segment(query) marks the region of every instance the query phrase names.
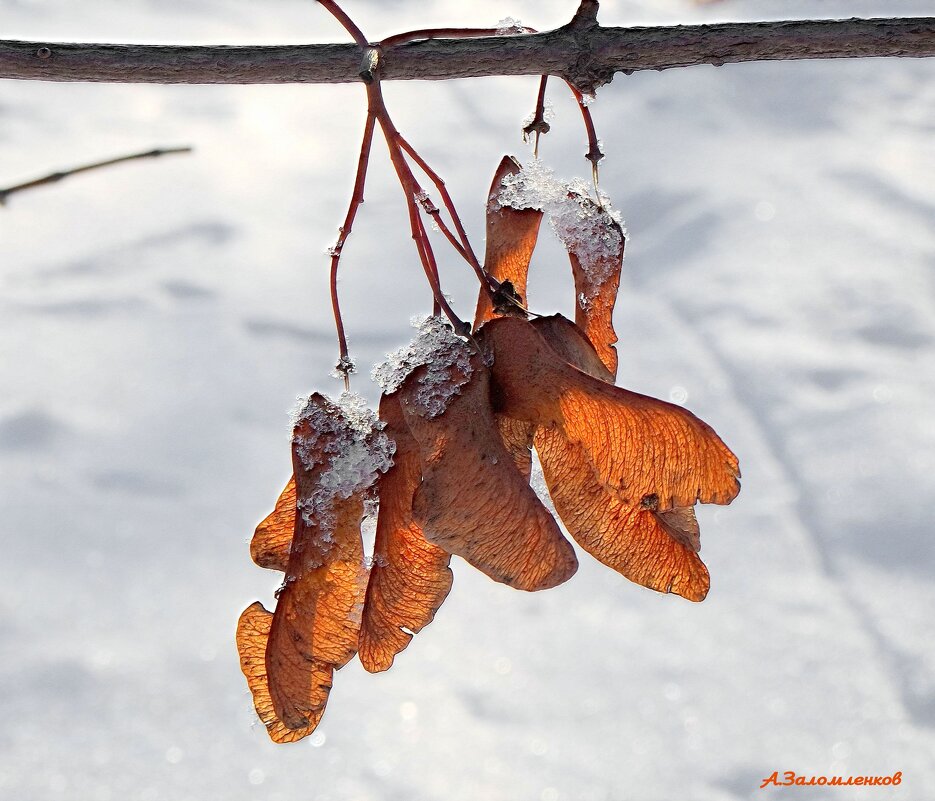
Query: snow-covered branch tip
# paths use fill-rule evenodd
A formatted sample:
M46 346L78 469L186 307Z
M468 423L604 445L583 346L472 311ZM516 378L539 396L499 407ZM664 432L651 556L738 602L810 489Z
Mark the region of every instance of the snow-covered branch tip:
M501 75L556 75L587 92L609 82L616 73L754 61L870 57L935 57L935 17L751 22L659 27L601 27L593 16L598 3L588 0L569 24L545 33L460 39L425 39L387 47L382 52L381 76L382 80L434 80ZM0 40L0 79L171 84L344 83L362 81L361 50L357 44L329 44L290 46L172 46L41 42Z

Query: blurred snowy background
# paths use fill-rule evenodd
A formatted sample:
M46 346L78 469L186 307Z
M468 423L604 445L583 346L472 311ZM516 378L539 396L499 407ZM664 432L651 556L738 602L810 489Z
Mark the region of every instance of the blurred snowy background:
M388 673L371 677L355 663L339 672L322 727L298 746L273 746L255 720L232 638L238 614L255 598L270 604L279 577L250 563L247 541L290 473L288 412L298 394L340 388L329 375L336 354L326 293L326 257L349 196L365 105L359 86L158 87L4 82L0 87L0 186L56 169L160 145L192 144L194 155L126 165L14 197L0 213L0 711L0 798L103 801L444 799L448 801L729 801L752 798L929 799L935 782L935 404L935 59L739 64L616 77L592 107L607 154L601 178L631 232L617 315L622 385L684 404L711 423L742 459L744 490L732 507L702 510L702 554L712 573L712 592L700 606L638 588L584 555L578 575L556 590L529 596L493 583L458 560L450 600ZM0 37L43 40L256 43L347 40L312 0L2 0ZM444 176L481 251L485 192L501 154L529 157L518 127L535 102L535 78L389 85L384 90L398 126ZM360 391L375 398L367 367L410 338L409 317L430 307L382 145L377 141L366 201L345 254L342 290ZM748 0L701 6L680 0L602 2L601 21L608 25L934 13L932 0ZM544 30L568 21L575 0L346 2L370 38L428 25L494 25L507 15ZM542 141L542 157L564 177L587 173L578 112L555 84L553 132ZM534 264L530 303L541 312L573 311L567 259L545 233ZM904 775L899 788L758 790L777 769L808 775ZM446 254L442 280L467 317L475 296L469 270Z

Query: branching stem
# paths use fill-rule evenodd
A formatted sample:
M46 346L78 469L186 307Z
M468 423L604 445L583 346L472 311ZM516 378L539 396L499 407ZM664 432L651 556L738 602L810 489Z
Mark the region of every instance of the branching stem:
M436 315L443 311L459 334L468 327L459 319L442 293L436 260L417 206L425 196L403 155L402 138L392 121L384 103L380 81L380 48L371 49L364 34L333 0L316 0L341 23L365 53L370 49L374 55L366 76L368 104L368 122L358 164L358 174L348 216L351 223L362 200L363 185L369 160L370 143L375 121L379 123L388 147L391 160L404 193L410 218L411 233L433 294L433 310ZM341 353L338 369L350 364L337 295L337 265L340 254L340 246L332 256L331 282L332 298ZM343 239L350 230L346 222L338 243L343 248ZM451 204L452 217L460 232L464 232ZM430 178L444 185L434 172L426 170ZM428 165L417 155L413 155L426 169ZM459 249L466 256L468 245ZM343 370L346 384L348 383L347 370ZM407 144L409 152L415 154L414 150ZM440 189L446 197L448 191Z
M436 210L427 212L434 215L439 228L459 254L472 266L481 284L487 287L489 291L496 291L500 284L485 272L479 261L473 249L456 208L444 181L427 163L405 138L399 133L397 142L400 146L416 163L436 187L455 228L458 236L457 241Z
M447 316L458 333L462 332L466 326L455 313L442 293L437 265L430 243L419 213L418 204L424 194L405 159L400 142L401 136L392 121L384 104L378 77L367 89L371 105L374 109L388 146L390 158L404 192L409 213L412 236L416 243L426 276L431 287L436 307Z

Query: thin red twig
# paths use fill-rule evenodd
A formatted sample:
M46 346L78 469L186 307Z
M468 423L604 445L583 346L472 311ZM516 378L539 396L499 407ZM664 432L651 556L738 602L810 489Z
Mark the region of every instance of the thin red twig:
M604 156L600 148L599 143L590 110L585 101L584 96L572 83L565 81L573 94L579 106L587 133L590 148L584 157L592 163L592 175L598 198L600 204L600 193L598 187L598 163Z
M538 151L540 134L548 133L550 129L550 125L545 119L545 94L549 76L544 74L540 79L540 81L535 110L531 122L523 128L524 141L528 141L528 136L532 133L534 137L533 149L534 157L538 159Z
M340 7L332 0L316 0L332 14L351 36L361 48L366 48L369 44L366 38L360 29Z
M416 243L424 269L432 290L435 302L439 310L444 312L458 332L465 330L466 326L450 307L441 290L437 264L416 204L416 197L421 195L422 191L406 161L399 141L401 137L390 117L383 102L379 79L375 78L374 82L367 87L368 95L386 140L391 160L405 195L407 206L409 210L412 236Z
M406 201L409 208L412 233L433 293L435 312L444 311L459 332L466 327L453 311L441 292L437 266L425 231L415 205L414 194L420 191L396 141L399 135L384 106L376 63L371 78L372 82L367 84L368 106L368 120L373 118L379 121L390 152L390 156L406 196ZM341 23L363 50L369 47L366 37L356 25L333 0L316 0L322 5ZM346 356L346 341L343 337L343 323L337 322L343 361ZM336 269L333 265L332 274L333 299L337 297L336 282ZM359 166L363 161L363 174L365 174L370 154L365 156L362 150ZM359 204L353 201L348 215L353 217ZM340 321L340 312L336 311L336 320ZM348 383L347 372L344 383ZM359 178L363 181L363 175L359 174Z
M439 227L459 253L468 260L489 293L497 289L493 280L484 272L470 246L457 215L444 187L444 183L428 166L408 143L400 136L399 143L433 182L438 189L460 237L463 248L459 248L438 214L437 210L426 212L435 215ZM421 29L394 35L381 41L379 47L386 49L414 41L441 38L470 38L497 35L501 29L482 28L437 28L433 29ZM585 156L592 164L592 177L599 205L600 199L598 163L604 156L600 148L592 116L582 94L574 84L566 80L565 82L575 98L582 116L588 140L589 148ZM533 120L523 130L524 136L534 133L534 155L537 159L540 135L548 132L551 128L545 118L544 105L548 74L541 77ZM534 27L518 26L519 32L531 34L539 33Z
M339 359L336 369L344 375L345 389L349 391L349 374L353 369L353 363L349 356L348 347L341 313L337 286L338 268L343 247L351 232L358 209L363 202L363 195L375 124L375 115L368 109L363 138L361 146L354 188L345 220L339 231L339 235L335 245L331 250L330 281L331 300L340 352Z
M348 212L337 243L332 250L331 277L331 297L340 349L338 368L344 373L346 385L351 366L337 292L337 274L340 255L363 197L363 190L375 122L379 123L388 147L390 157L404 193L410 218L411 234L433 294L434 313L444 312L459 333L467 329L466 324L457 317L441 290L437 262L417 205L433 218L441 231L459 254L471 265L485 290L491 294L498 289L498 283L485 273L472 247L462 222L443 180L402 136L391 120L383 100L379 77L380 50L416 40L440 37L461 38L494 35L500 29L425 29L395 35L372 47L362 32L334 0L317 1L339 21L361 48L372 56L366 63L367 69L361 73L367 83L368 103L368 120L361 149L355 186ZM406 159L407 153L437 188L457 234L453 233L441 217L440 211L430 200L417 181ZM534 29L521 28L525 33Z
M433 316L440 316L443 302L446 307L446 314L451 320L451 311L441 291L438 271L436 262L428 240L428 236L421 218L414 202L407 204L410 217L410 223L413 237L421 260L433 291ZM457 331L457 322L455 326Z
M436 187L446 208L458 235L457 241L441 218L437 208L433 210L426 209L427 213L434 215L439 228L459 254L472 266L481 284L491 292L498 288L499 283L488 274L481 265L471 245L465 229L444 181L428 164L404 137L400 134L398 140L399 145L415 162Z
M576 101L581 112L588 139L589 148L584 157L591 162L595 182L597 186L597 164L604 156L600 148L593 120L583 94L572 83L565 81ZM523 131L525 138L534 133L534 155L538 157L539 136L549 132L551 126L545 119L545 93L549 75L542 75L540 82L535 111L531 122L524 127Z
M368 115L372 115L379 122L388 146L390 157L405 195L410 217L411 232L433 294L435 313L444 312L458 332L467 329L466 324L460 320L448 303L441 290L437 264L423 224L416 207L416 198L424 194L406 162L400 143L402 138L389 116L383 100L378 71L378 60L375 60L368 74L367 92L368 96ZM367 39L359 28L333 0L316 0L322 5L338 20L361 47L366 50L369 46ZM339 332L343 358L346 354L346 342L342 339L343 325L339 325ZM332 274L333 298L336 298L336 276L333 268ZM355 212L359 204L351 203Z

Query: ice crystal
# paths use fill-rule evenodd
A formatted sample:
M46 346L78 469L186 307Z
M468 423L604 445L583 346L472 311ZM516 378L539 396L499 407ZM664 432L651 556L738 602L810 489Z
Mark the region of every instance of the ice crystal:
M568 250L575 253L596 290L606 278L621 244L620 214L613 210L608 197L601 192L597 203L590 195L590 186L580 177L564 183L554 176L554 172L537 159L532 159L516 174L507 175L503 180L499 200L501 206L519 209L536 209L544 212L548 217L551 228Z
M542 120L548 124L553 121L555 114L553 105L550 101L546 101L543 106L543 113ZM531 126L536 116L536 110L533 110L522 122L520 127L524 130Z
M416 398L420 413L432 418L442 413L450 401L468 381L472 373L470 348L464 339L455 334L446 321L439 317L429 317L423 320L413 320L414 326L418 328L418 333L408 345L389 354L386 361L374 367L371 376L387 394L395 392L412 372L421 367L427 367L419 378Z
M383 430L385 425L356 393L343 393L337 402L324 401L318 396L311 396L293 418L294 428L302 428L305 433L295 435L294 444L305 469L317 469L324 463L313 493L297 502L306 523L318 525L320 544L330 543L333 526L333 504L336 499L346 499L359 492L369 493L379 475L390 468L396 445Z
M524 27L520 21L511 17L507 17L499 21L497 24L496 34L501 36L524 34Z

